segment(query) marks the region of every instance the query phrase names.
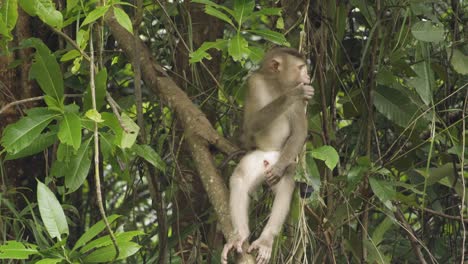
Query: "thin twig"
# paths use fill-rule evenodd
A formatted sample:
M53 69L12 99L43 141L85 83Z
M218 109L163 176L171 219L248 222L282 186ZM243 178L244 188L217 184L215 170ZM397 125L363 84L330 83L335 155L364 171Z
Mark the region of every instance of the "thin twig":
M85 51L81 49L77 43L67 35L59 30L53 27L50 27L53 31L62 37L68 42L76 49L77 49L84 58L88 61L90 61L90 57L87 55Z
M436 211L431 209L426 208L412 207L415 209L420 210L424 210L424 211L429 213L433 215L439 216L445 218L453 220L462 221L466 223L468 223L468 219L465 219L463 215L459 216L450 215Z
M98 207L104 222L108 231L113 244L116 251L114 258L115 261L119 255L119 249L116 240L116 238L111 228L104 209L101 188L99 168L99 143L98 122L94 122L94 161L95 169L94 167L95 175L95 181L96 185L95 188ZM92 34L90 34L90 39L89 43L90 47L90 84L92 99L92 104L93 110L97 112L96 97L96 90L94 76L95 72L94 57L94 50L93 43ZM90 27L90 32L92 32L92 24Z
M7 110L7 109L16 105L22 104L30 102L38 101L43 100L45 96L36 96L38 97L33 97L25 99L19 100L6 104L5 106L0 109L0 115ZM81 94L65 94L64 97L66 98L83 97L83 95Z

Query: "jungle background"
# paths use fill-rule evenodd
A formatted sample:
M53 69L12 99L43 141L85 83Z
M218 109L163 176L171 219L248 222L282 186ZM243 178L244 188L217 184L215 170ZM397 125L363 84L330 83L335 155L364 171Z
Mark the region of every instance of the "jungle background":
M292 201L290 215L280 235L275 241L272 263L461 263L468 261L466 235L468 222L466 123L468 92L468 4L462 0L332 0L264 0L188 1L138 0L127 2L116 0L1 0L0 5L0 257L2 263L218 263L225 238L232 233L228 207L228 177L242 155L240 141L245 80L251 70L255 70L265 51L274 46L289 46L299 49L307 57L316 93L308 106L309 136L297 170L297 190ZM268 216L272 200L271 190L265 185L254 196L250 211L251 240L258 236Z

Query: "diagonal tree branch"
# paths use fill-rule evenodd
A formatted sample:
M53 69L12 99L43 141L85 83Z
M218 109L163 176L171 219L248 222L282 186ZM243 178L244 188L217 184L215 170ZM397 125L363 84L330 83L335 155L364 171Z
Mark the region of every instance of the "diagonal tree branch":
M139 61L140 61L142 77L148 87L166 103L175 113L180 120L186 136L196 166L211 203L216 211L222 231L226 238L232 235L232 226L230 220L228 206L228 190L224 182L218 172L213 161L212 155L209 150L209 146L213 145L222 152L228 154L238 151L237 147L218 134L211 125L205 115L189 98L168 75L162 66L151 60L152 56L149 50L141 40L135 41L134 37L116 21L112 10L109 10L105 18L105 22L109 27L113 35L130 61L134 61L136 54L140 56ZM134 50L138 50L137 54Z

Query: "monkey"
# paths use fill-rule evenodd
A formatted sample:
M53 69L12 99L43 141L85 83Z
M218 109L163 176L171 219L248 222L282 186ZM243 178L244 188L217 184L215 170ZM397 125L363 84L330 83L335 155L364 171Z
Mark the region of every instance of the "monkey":
M310 81L305 60L301 53L291 48L273 48L265 54L258 70L254 71L247 79L247 90L244 107L243 140L245 147L250 151L239 162L230 178L230 214L235 233L234 238L227 242L223 249L221 260L223 264L227 264L227 257L229 252L234 249L239 253L243 253L242 245L246 242L250 234L248 220L249 195L262 183L266 181L273 191L275 196L270 217L259 238L252 243L247 252L257 251L257 264L267 264L270 260L274 238L278 235L289 211L290 203L294 189L294 176L296 165L295 159L303 149L307 135L307 119L305 111L306 102L314 96L314 88L309 85Z

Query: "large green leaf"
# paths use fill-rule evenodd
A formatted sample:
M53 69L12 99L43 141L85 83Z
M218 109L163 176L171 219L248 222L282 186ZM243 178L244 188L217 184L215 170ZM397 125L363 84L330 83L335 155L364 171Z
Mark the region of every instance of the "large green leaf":
M88 174L91 164L91 160L89 156L89 145L93 137L91 137L84 142L78 150L75 156L71 158L69 163L67 164L67 168L65 174L65 185L68 190L68 193L74 192L76 190L82 185Z
M83 253L89 252L91 250L102 247L106 246L113 245L112 240L111 240L109 235L105 235L105 236L100 237L88 243L80 249L80 252ZM142 235L145 233L141 231L128 231L126 232L120 232L115 234L116 240L118 242L126 242L131 240L136 236Z
M208 5L206 5L205 8L205 13L218 18L226 22L232 26L235 27L235 26L230 18L224 13L212 6Z
M211 55L206 52L208 50L213 48L217 50L225 49L227 46L227 40L219 39L214 42L205 42L195 51L190 54L190 58L189 62L192 63L198 62L204 59L212 60L211 59Z
M67 144L71 146L76 150L80 147L81 141L81 122L80 117L73 113L66 113L63 118L59 124L58 138L60 139L61 143Z
M56 10L55 3L51 0L18 0L21 6L29 15L33 16L37 16L45 23L53 27L61 28L63 24L63 17L60 11Z
M331 170L333 170L336 166L339 160L339 156L336 150L331 146L322 146L320 147L312 150L312 156L317 159L324 161L327 167Z
M417 76L413 77L408 80L408 85L414 88L421 98L425 104L429 106L432 101L432 95L436 85L434 75L430 63L430 57L429 44L425 43L420 43L416 52L416 60L421 62L414 65L413 68Z
M383 86L379 86L375 89L374 98L374 104L377 110L386 117L390 120L394 122L401 127L407 127L410 123L420 112L417 106L409 99L407 95L396 89L388 87Z
M57 62L56 58L44 44L42 41L35 39L29 39L28 41L24 41L23 44L28 46L32 46L36 48L36 52L34 57L34 61L31 67L29 74L29 79L36 79L44 93L60 101L63 99L64 88L62 75L59 64Z
M106 226L104 222L104 220L101 220L95 224L86 231L78 240L72 250L73 251L83 246L93 239L95 237L106 228ZM114 215L116 214L108 216L107 219L110 225L112 223L121 215Z
M108 69L104 68L96 74L95 79L96 107L98 111L101 109L105 102L104 100L106 95L107 85L107 70ZM88 110L92 108L92 98L91 89L89 85L88 86L84 95L84 111Z
M212 1L208 0L193 0L190 2L203 4L215 7L223 10L232 16L234 16L234 11L226 6L217 4Z
M369 181L371 188L374 193L381 201L383 203L389 208L391 209L392 205L391 201L396 198L397 194L393 186L387 182L370 177Z
M164 172L165 170L165 164L158 153L152 148L150 146L146 145L141 145L135 144L133 147L137 155L143 158L154 166L160 170Z
M103 17L108 10L110 6L99 6L88 14L83 22L81 26L83 26L93 22L102 17Z
M279 45L281 45L289 47L290 45L290 43L288 42L283 34L275 31L264 29L262 30L249 30L249 32L260 36L266 39L267 40Z
M9 160L18 159L24 157L30 156L38 153L42 151L50 146L57 141L57 136L56 132L48 132L41 134L37 137L25 148L14 154L7 153L5 160Z
M229 55L231 55L234 61L240 61L247 58L250 53L250 51L248 48L248 43L246 39L239 35L237 35L228 41L228 49Z
M439 42L443 40L444 40L444 29L442 24L437 24L430 21L420 21L413 25L411 29L413 36L417 39L421 41L428 42Z
M1 4L0 11L0 17L1 23L4 23L4 28L3 30L1 26L0 28L0 34L4 35L8 40L12 40L11 30L15 27L18 16L17 7L17 0L3 0Z
M459 50L458 49L454 49L453 52L451 59L451 63L453 67L455 70L456 71L461 74L468 75L468 57ZM450 50L449 52L448 50L448 54L451 54Z
M28 113L34 113L22 118L17 122L9 125L4 129L3 136L0 142L7 152L13 155L18 153L18 152L31 145L33 141L34 141L53 119L59 116L59 115L48 110L44 108L41 108L36 111L31 111Z
M109 262L113 260L116 254L115 249L113 245L111 245L98 249L84 258L84 262L91 263ZM118 260L126 258L134 254L139 250L141 246L136 243L132 242L118 242L119 253Z
M64 260L60 258L53 258L55 259L49 258L45 258L47 259L42 259L34 263L37 264L57 264L62 262Z
M118 23L128 31L133 34L133 28L132 23L129 17L125 12L125 11L120 8L116 7L113 8L114 14L114 15Z
M255 1L253 0L235 0L234 3L234 17L240 26L253 12L253 10L255 6Z
M49 188L38 180L37 189L37 195L38 205L41 217L47 231L52 238L56 238L61 241L61 234L69 234L68 226L64 212L59 202L55 196Z
M138 125L127 115L124 112L121 117L121 122L125 129L121 130L120 134L116 135L116 139L119 147L123 149L132 147L135 142L138 135L139 129Z
M14 241L6 241L6 244L0 245L0 259L28 259L30 255L40 253L36 250L36 246L31 244L25 244L20 242Z

